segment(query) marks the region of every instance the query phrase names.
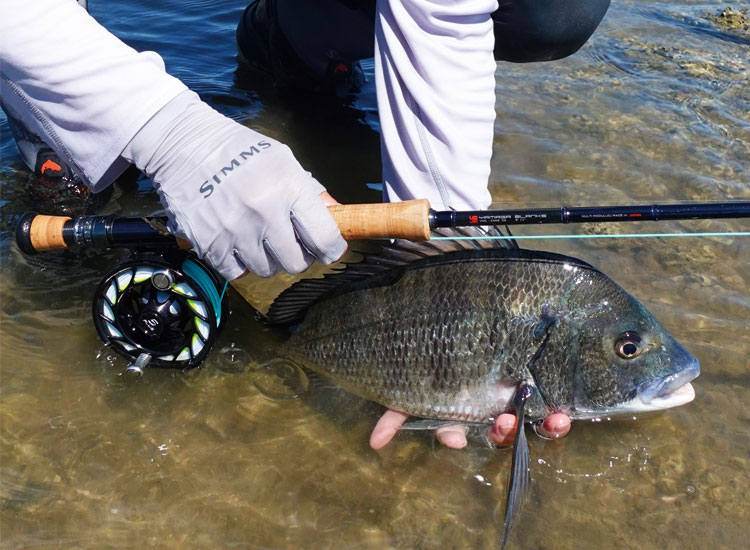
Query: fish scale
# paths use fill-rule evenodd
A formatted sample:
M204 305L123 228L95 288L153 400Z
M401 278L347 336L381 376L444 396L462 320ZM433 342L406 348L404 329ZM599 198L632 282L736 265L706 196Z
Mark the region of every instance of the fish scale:
M285 355L305 366L328 376L344 387L386 406L418 416L483 423L509 408L506 387L514 384L531 356L536 342L533 333L543 306L557 301L549 290L572 284L576 273L552 264L494 262L480 261L444 264L408 270L392 285L353 291L312 306L302 327L287 343Z
M420 427L436 427L436 421L490 423L502 412L513 412L517 421L501 548L505 547L514 518L525 501L531 479L524 421L537 421L555 410L577 419L615 413L662 409L687 403L695 394L689 382L700 373L698 362L662 327L641 304L604 274L580 260L550 253L463 244L452 246L445 240L439 246L405 243L386 248L382 256L367 256L364 262L318 280L302 280L280 295L269 310L268 321L272 324L300 323L283 348L287 358L328 377L349 391L393 409L429 420L415 423Z
M645 388L660 388L663 380L682 381L697 374L697 362L658 323L640 303L599 270L575 258L545 252L503 248L494 243L441 242L440 246L398 241L378 255L365 256L365 260L323 278L302 280L281 294L270 308L267 320L272 324L297 325L281 354L300 365L322 374L355 394L414 416L450 421L491 422L500 413L513 410L512 395L522 381L535 390L524 403L528 420L537 420L556 410L578 419L611 413L636 397ZM618 341L635 334L645 350L639 357L618 357Z

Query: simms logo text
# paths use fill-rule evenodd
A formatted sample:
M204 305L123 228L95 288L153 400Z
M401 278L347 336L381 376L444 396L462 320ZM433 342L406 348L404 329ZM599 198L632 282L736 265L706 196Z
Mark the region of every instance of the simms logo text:
M212 178L203 182L200 187L200 191L206 199L213 193L215 186L221 184L223 178L224 178L236 168L240 166L247 159L271 147L271 143L264 141L260 141L256 145L250 146L248 150L239 152L239 155L231 160L228 166L221 168L220 173L215 173Z

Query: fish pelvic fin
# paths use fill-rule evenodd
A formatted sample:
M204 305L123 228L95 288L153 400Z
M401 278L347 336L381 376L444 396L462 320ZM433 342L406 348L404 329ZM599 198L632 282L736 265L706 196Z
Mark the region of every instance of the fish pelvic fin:
M514 405L517 418L517 425L513 450L509 487L506 503L503 535L501 545L501 550L505 548L512 526L514 519L526 500L529 491L531 480L529 462L529 450L524 425L525 417L524 408L526 403L533 393L532 387L527 382L522 382L519 386L514 397Z

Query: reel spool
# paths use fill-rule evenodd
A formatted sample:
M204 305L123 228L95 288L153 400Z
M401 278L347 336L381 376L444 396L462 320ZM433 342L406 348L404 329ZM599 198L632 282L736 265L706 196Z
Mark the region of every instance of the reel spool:
M198 366L206 357L228 315L228 300L224 293L225 283L209 267L191 254L181 251L137 252L108 274L96 289L93 302L93 320L100 338L115 351L133 361L126 371L140 376L147 366L188 369Z

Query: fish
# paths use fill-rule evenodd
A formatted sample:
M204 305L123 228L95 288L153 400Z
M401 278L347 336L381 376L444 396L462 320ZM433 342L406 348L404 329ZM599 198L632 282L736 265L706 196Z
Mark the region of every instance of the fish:
M354 394L418 418L431 428L440 423L492 424L498 415L512 411L519 420L514 447L501 548L506 544L513 521L524 502L530 483L529 454L523 422L538 422L552 412L565 412L572 420L659 410L686 404L696 396L690 382L700 374L699 362L655 319L641 303L600 270L579 259L555 253L523 249L497 240L454 240L422 242L399 241L321 278L300 280L278 296L269 309L266 320L270 325L287 327L291 333L283 348L283 357L329 379ZM443 231L444 236L473 235L472 231Z

